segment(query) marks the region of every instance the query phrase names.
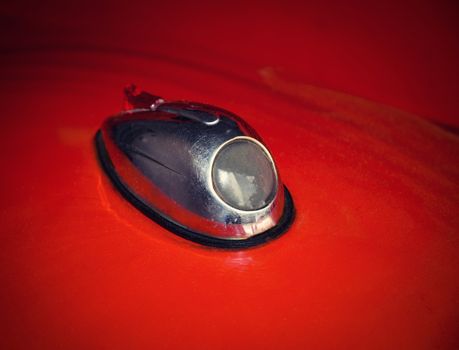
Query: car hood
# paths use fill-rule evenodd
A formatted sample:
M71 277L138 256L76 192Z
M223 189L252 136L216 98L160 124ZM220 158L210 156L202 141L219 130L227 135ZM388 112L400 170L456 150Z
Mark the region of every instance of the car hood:
M296 42L278 43L270 57L265 48L249 45L248 39L238 44L221 29L204 41L196 34L176 48L169 38L185 34L193 23L184 13L170 23L165 18L148 25L141 7L131 11L142 18L136 28L115 20L122 9L117 6L105 15L106 26L87 14L76 21L66 9L54 10L64 18L55 17L45 29L33 14L20 15L19 9L11 9L12 23L26 23L27 27L10 38L1 59L3 108L1 135L2 172L1 229L2 331L8 348L142 348L153 347L176 348L409 348L456 347L458 318L459 142L451 111L458 105L440 106L441 97L450 95L451 80L427 102L430 87L409 97L398 94L400 86L391 86L393 70L377 76L382 86L371 88L361 72L352 74L344 71L332 82L321 65L320 75L301 61L324 43L299 49L300 57L293 56L290 48ZM92 139L104 119L122 109L122 88L131 82L168 99L186 99L216 105L239 114L256 129L275 157L281 178L292 194L296 208L296 220L286 234L264 245L246 250L220 250L201 246L170 233L140 213L115 190L98 163ZM274 8L259 22L268 23L269 13L288 28L273 24L268 31L295 33L295 26ZM403 75L405 84L428 85L415 69ZM248 14L236 34L250 36ZM210 9L209 26L218 23L213 16L234 10ZM357 38L346 46L355 51L367 40ZM408 67L411 62L401 56L390 61ZM237 49L227 55L222 41ZM380 68L371 57L358 60ZM328 11L318 8L319 18L326 18ZM264 35L257 34L261 44L268 42ZM343 66L337 66L329 65L337 74ZM339 39L322 34L324 41ZM106 29L97 33L96 22ZM121 40L116 45L108 33ZM196 33L205 31L201 22ZM105 13L96 6L95 13ZM436 102L440 113L434 113Z

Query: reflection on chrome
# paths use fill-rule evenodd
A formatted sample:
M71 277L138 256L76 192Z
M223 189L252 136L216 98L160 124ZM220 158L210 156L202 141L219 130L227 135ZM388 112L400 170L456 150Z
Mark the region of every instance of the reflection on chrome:
M103 166L123 195L146 214L175 233L199 242L216 246L225 246L225 241L245 240L265 232L279 235L281 230L289 225L293 217L293 205L287 191L281 183L272 157L255 131L237 116L220 108L197 103L183 102L167 102L159 97L143 93L137 104L135 96L128 95L128 100L132 108L105 121L98 138L98 151ZM230 242L227 246L241 246ZM253 243L258 244L262 239Z

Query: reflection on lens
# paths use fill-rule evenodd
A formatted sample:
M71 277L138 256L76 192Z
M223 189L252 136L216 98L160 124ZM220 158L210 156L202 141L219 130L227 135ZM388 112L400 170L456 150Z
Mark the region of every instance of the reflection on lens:
M216 190L221 199L231 206L237 209L249 211L261 209L270 203L273 199L275 195L277 182L273 164L271 160L264 150L256 143L245 139L234 141L224 146L217 155L214 162L212 172L213 183Z

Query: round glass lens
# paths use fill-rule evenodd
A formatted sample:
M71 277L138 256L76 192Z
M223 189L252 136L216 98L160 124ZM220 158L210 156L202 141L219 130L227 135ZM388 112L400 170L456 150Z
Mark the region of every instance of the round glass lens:
M234 208L247 211L251 211L261 209L270 203L274 198L277 188L276 176L273 163L262 147L254 142L244 139L234 141L229 143L222 148L217 155L213 164L212 175L214 187L221 199Z

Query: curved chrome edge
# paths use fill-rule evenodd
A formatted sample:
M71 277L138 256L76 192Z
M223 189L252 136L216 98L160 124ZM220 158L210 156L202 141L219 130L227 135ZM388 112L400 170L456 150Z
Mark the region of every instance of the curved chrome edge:
M106 149L101 130L96 133L94 141L97 155L100 163L105 172L116 188L122 195L128 201L145 215L150 218L163 227L169 230L179 236L203 245L216 248L231 249L240 249L254 247L265 243L278 237L288 230L294 220L295 214L295 210L292 197L286 186L283 186L284 200L283 212L276 225L260 233L244 239L226 239L214 237L195 232L184 227L170 220L159 212L155 211L140 199L129 188L118 175Z

